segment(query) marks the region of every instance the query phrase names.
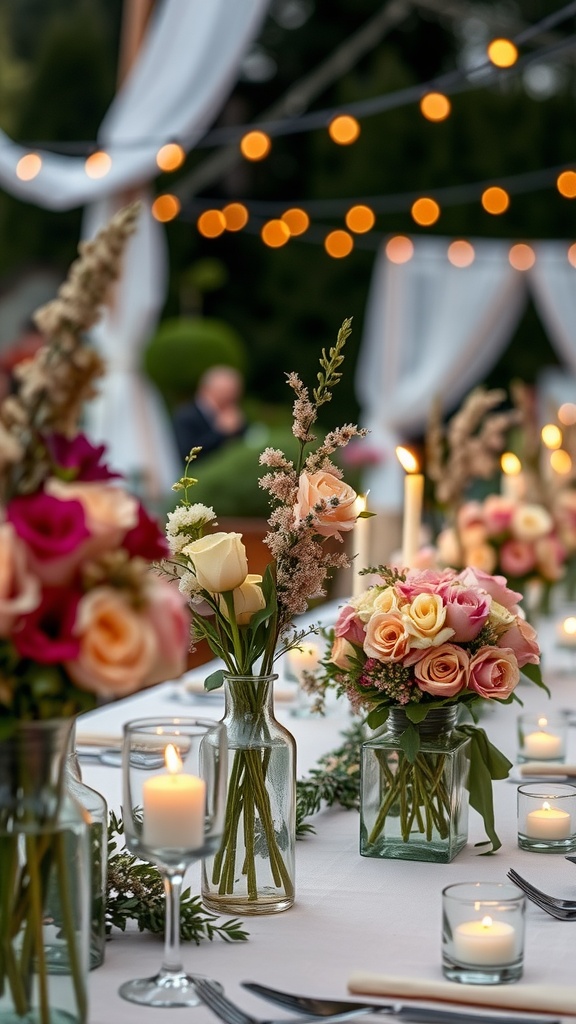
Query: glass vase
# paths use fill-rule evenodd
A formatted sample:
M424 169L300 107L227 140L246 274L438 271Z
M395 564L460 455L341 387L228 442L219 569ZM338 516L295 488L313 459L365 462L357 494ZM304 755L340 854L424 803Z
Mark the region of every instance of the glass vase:
M90 899L90 856L86 812L68 795L64 781L64 767L72 720L22 721L0 746L0 1024L83 1024L87 1019L87 993Z
M296 750L294 738L274 717L273 700L273 683L277 676L225 676L225 712L222 720L226 727L228 750L228 786L223 837L217 852L204 860L201 898L206 907L218 913L241 915L271 914L288 909L294 902L295 823L296 801Z
M468 792L466 788L469 765L467 750L469 740L456 730L457 709L454 705L430 710L424 721L412 726L419 732L420 748L414 759L410 760L400 744L400 738L410 723L403 708L392 708L383 729L362 744L361 767L361 825L360 854L367 857L402 859L446 863L451 861L467 842L468 818Z

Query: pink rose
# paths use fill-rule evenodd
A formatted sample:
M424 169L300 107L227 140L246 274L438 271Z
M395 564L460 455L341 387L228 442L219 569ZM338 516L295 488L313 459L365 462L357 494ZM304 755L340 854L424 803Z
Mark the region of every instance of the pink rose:
M26 562L26 548L17 535L12 524L3 522L0 526L0 635L6 636L12 628L16 617L30 612L36 608L40 602L40 586L37 577L29 572Z
M538 664L540 660L540 651L536 631L527 621L518 616L515 621L500 638L499 645L512 650L516 657L520 669L527 664Z
M484 502L483 509L484 522L487 530L490 536L496 536L505 532L511 528L511 524L516 505L515 501L505 496L494 494L487 497Z
M510 648L490 647L486 646L481 648L471 659L469 673L468 688L476 692L484 698L505 699L510 695L518 684L520 673L514 650Z
M152 685L166 680L179 678L186 669L187 655L190 645L190 618L186 598L169 581L157 578L147 592L148 606L143 615L155 635L157 650L156 658L144 682L145 686Z
M419 689L436 697L453 697L466 687L467 683L470 659L468 653L462 648L449 642L430 650L414 665L414 673Z
M450 568L443 569L423 569L409 570L404 582L400 581L395 584L395 589L409 604L419 595L423 593L432 594L439 593L446 584L456 578L456 571Z
M43 664L58 664L77 657L80 643L74 633L80 594L74 590L61 587L43 589L40 603L32 612L19 618L12 635L12 641L21 656Z
M340 531L348 531L352 529L357 519L356 492L348 485L331 473L322 471L311 474L304 472L300 475L297 499L294 511L296 525L300 525L310 515L313 532L325 537L335 537L340 540Z
M90 535L80 501L62 501L41 491L33 494L15 497L8 503L6 511L7 518L27 548L28 560L32 570L42 583L49 586L59 586L69 583L83 558L87 541Z
M331 649L330 658L331 663L341 670L346 670L350 668L352 663L352 659L356 656L356 651L350 642L343 637L336 636Z
M351 605L345 605L340 611L337 618L335 626L335 636L339 638L345 638L351 643L362 645L365 637L365 630L362 622L357 615L356 609Z
M483 507L481 503L477 501L470 501L463 504L458 511L457 516L457 526L459 532L472 526L484 524L484 520Z
M564 569L563 564L566 557L566 553L563 546L555 535L551 535L535 541L535 554L537 569L546 580L550 582L555 582L562 578L564 574Z
M75 628L76 640L79 649L76 656L72 655L64 664L69 675L80 688L107 698L122 697L139 689L151 675L159 659L158 641L147 614L139 612L128 602L124 593L111 587L104 586L93 589L83 596L78 606Z
M382 662L399 661L403 659L408 652L410 643L410 637L407 632L403 620L399 614L394 612L376 612L367 623L364 644L364 650L368 657L372 657Z
M515 592L508 588L506 577L499 575L491 575L477 567L464 569L457 577L464 585L485 591L495 601L510 610L515 609L522 596L520 592Z
M491 598L477 589L465 587L460 584L450 584L442 592L442 596L446 609L446 625L454 630L454 642L461 643L474 640L488 619L491 603Z
M500 550L500 563L502 570L507 576L518 577L525 576L535 568L536 560L534 544L527 541L517 540L510 539L503 543Z

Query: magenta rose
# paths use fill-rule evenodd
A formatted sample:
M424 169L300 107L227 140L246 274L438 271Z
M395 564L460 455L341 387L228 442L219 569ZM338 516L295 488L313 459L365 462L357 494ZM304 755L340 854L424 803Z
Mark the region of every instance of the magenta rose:
M49 586L56 586L69 583L82 560L85 542L89 539L90 533L87 527L83 507L79 501L62 501L44 492L37 493L13 498L7 505L6 516L27 548L29 561L32 569L43 583Z
M505 699L513 692L519 681L520 674L515 652L510 648L490 647L486 646L481 648L471 659L469 673L468 688L476 692L482 697L492 699Z
M140 503L137 510L138 520L136 524L125 536L122 542L123 548L127 550L132 557L139 556L148 561L156 561L166 557L169 553L168 544L155 519L150 516Z
M515 622L510 627L501 637L499 642L500 646L512 649L515 655L520 669L527 664L539 664L540 658L540 650L536 632L532 626L524 619L517 617Z
M430 650L414 665L414 673L419 689L436 697L453 697L466 688L470 661L468 653L462 648L454 644L446 643Z
M454 630L454 642L461 643L471 641L477 637L488 618L492 601L488 595L474 588L463 587L459 584L448 585L442 592L442 596L446 610L446 625Z
M73 589L57 587L45 589L42 593L40 604L34 611L20 618L12 634L12 640L20 655L44 664L54 664L77 658L80 643L74 633L77 611L81 595Z
M492 575L479 568L473 568L467 567L456 578L467 586L483 590L497 602L510 610L516 609L518 603L522 598L522 594L508 588L506 577L499 575Z
M345 605L340 611L337 618L335 626L335 636L344 638L353 644L362 645L365 637L365 630L362 621L358 618L356 610L352 605Z
M535 568L536 560L536 554L534 544L528 541L510 539L504 542L501 547L499 556L501 569L507 576L518 577L524 576L530 572Z
M108 466L101 461L106 449L105 445L93 446L84 434L79 434L70 439L60 434L51 434L43 439L51 459L57 468L64 471L65 478L69 480L92 481L109 479L121 475L110 470Z

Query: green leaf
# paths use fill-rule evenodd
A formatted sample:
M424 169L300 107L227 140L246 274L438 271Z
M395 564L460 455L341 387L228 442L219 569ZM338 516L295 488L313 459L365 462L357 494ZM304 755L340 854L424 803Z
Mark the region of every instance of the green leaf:
M549 689L543 680L540 665L528 664L521 669L521 674L527 677L527 678L545 691L550 698L551 694Z
M404 752L409 762L414 763L419 752L420 748L420 733L411 722L399 738L399 745Z
M207 691L211 691L221 687L224 681L224 671L219 669L210 674L204 681L204 689Z
M418 724L425 720L429 711L431 709L431 705L427 705L422 703L418 704L413 704L405 705L403 709L404 710L409 721L413 723Z
M372 729L377 729L388 719L389 708L376 708L369 713L366 719L367 725Z
M470 798L470 804L482 817L486 833L492 845L491 849L482 855L494 853L502 846L495 829L492 780L507 779L512 763L489 740L484 730L473 725L460 725L457 730L470 738L468 753L469 761L469 777L467 786Z

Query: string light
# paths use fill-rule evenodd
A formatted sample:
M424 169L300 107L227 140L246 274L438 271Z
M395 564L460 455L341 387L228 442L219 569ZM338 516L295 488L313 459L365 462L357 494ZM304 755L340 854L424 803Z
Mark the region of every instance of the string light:
M503 188L496 186L492 186L484 190L481 197L481 202L484 209L489 213L493 215L499 215L505 212L508 208L510 204L509 194Z
M342 258L350 254L353 249L354 243L352 236L346 231L337 229L329 233L324 240L325 251L333 258Z
M349 145L353 143L358 139L361 130L359 122L354 117L347 115L340 115L333 118L328 127L328 131L331 138L334 142L340 145Z
M104 151L100 150L91 154L85 161L85 173L92 179L98 179L107 175L111 169L112 163L111 157Z
M430 226L438 221L440 214L440 208L438 203L434 200L428 197L421 197L412 204L411 210L411 214L415 222L421 226Z
M562 433L560 429L556 424L548 423L541 428L541 439L546 448L551 450L560 449L562 442Z
M550 456L550 465L555 472L560 475L566 475L570 473L572 469L572 459L569 453L561 448L552 452Z
M502 471L507 475L515 476L519 475L522 470L522 465L520 460L516 454L512 452L505 452L501 454L500 463Z
M152 204L151 211L155 219L163 223L168 222L176 218L180 212L181 206L179 199L175 196L171 194L164 194L157 197Z
M267 134L261 131L255 130L247 133L243 136L240 142L240 149L243 156L252 162L259 161L267 157L271 149L271 139Z
M200 234L207 238L215 238L221 235L226 229L226 221L224 215L220 210L214 209L204 210L197 220L197 228Z
M431 92L423 96L420 102L420 109L423 116L428 120L434 122L441 122L449 117L451 110L451 104L449 98L442 93L436 92Z
M511 246L509 253L509 261L512 267L519 271L527 271L536 263L536 256L533 249L528 245L524 243L518 243Z
M290 231L287 224L282 219L271 219L262 227L261 234L263 242L268 246L272 248L279 248L286 244L290 238Z
M345 219L346 225L350 231L360 234L366 233L372 229L376 220L374 212L368 206L359 204L350 208L346 214Z
M222 212L225 222L225 229L231 232L236 232L242 230L248 222L249 218L249 214L245 205L241 203L230 203L223 208Z
M158 151L156 158L156 162L160 170L166 172L171 172L176 170L184 163L185 157L185 153L183 149L179 144L173 143L169 143L162 146Z
M454 240L448 247L447 254L449 262L454 266L458 268L465 268L469 266L474 262L475 256L474 247L468 241L462 240Z
M572 170L568 170L560 173L557 179L556 183L558 191L563 197L572 199L576 197L576 173Z
M504 38L496 38L491 41L487 48L487 54L491 63L500 68L508 68L513 66L518 60L518 50L515 44L511 40Z
M561 405L558 411L558 418L564 426L571 426L576 424L576 404L570 402L566 402Z
M299 208L290 208L282 213L281 219L288 227L291 236L298 236L304 233L308 230L310 223L310 219L307 213L303 210Z
M386 255L390 262L400 265L409 261L412 257L414 253L414 245L410 238L400 235L389 238L385 248Z
M29 153L20 158L16 166L16 174L19 179L23 181L29 181L33 179L39 174L42 167L42 159L37 153Z

